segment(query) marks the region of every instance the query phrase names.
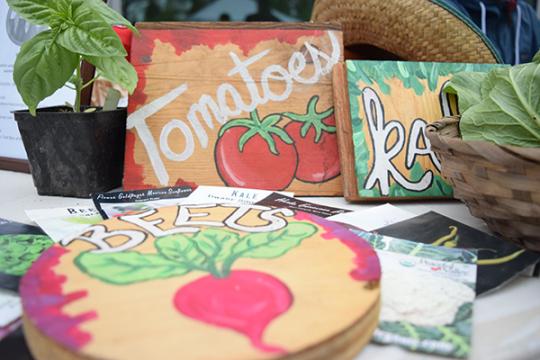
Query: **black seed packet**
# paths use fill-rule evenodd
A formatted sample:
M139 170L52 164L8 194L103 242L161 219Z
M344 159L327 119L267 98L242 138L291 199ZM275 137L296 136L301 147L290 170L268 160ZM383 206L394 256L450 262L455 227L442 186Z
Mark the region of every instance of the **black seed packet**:
M477 249L478 255L478 264L476 288L477 296L497 289L535 264L540 263L540 253L525 250L510 242L483 232L457 221L432 211L404 221L380 228L374 231L380 234L435 245L473 249Z

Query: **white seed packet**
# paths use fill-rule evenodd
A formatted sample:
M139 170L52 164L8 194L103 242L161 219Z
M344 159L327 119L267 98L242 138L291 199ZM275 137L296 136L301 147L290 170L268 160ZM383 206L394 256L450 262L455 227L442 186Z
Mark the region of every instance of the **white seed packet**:
M80 232L90 225L101 222L103 219L95 207L89 207L73 206L73 207L27 210L25 211L28 217L42 228L42 229L53 241L58 242L63 238Z

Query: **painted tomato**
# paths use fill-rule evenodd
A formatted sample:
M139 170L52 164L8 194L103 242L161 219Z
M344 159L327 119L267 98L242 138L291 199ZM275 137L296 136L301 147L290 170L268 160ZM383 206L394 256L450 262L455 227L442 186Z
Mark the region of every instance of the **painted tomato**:
M298 154L298 167L296 173L296 178L304 182L317 183L321 183L336 177L340 174L340 168L335 121L332 107L320 113L317 112L316 107L319 97L316 95L309 100L305 114L298 114L287 112L282 115L292 120L284 129L293 140Z
M215 161L218 172L223 181L229 186L253 188L272 190L285 190L294 179L298 160L298 156L292 140L284 130L276 126L281 118L279 114L272 114L260 120L256 110L251 113L250 119L234 119L229 121L221 128L215 148Z

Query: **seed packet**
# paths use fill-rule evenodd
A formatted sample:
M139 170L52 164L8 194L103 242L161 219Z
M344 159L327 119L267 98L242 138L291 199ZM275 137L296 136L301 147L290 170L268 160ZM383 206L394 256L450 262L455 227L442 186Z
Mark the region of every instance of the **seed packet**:
M379 325L374 334L372 341L383 344L394 344L407 349L420 352L462 358L467 357L470 352L471 342L473 302L475 298L476 266L477 255L474 250L451 248L430 245L356 230L351 231L361 236L373 246L380 260L382 271L381 291L382 303Z
M274 194L272 191L256 189L229 187L213 186L199 186L193 192L185 201L186 204L217 204L230 203L248 205L254 204ZM280 192L279 195L290 197L294 196L294 193L290 192Z
M12 291L17 292L19 284L20 278L26 271L37 257L45 250L53 244L53 241L38 227L20 223L8 221L9 222L0 225L0 288Z
M293 210L297 210L321 217L326 218L339 214L352 212L350 210L337 208L313 203L311 202L305 201L291 197L282 193L272 193L256 203L259 205L282 207Z
M82 230L90 225L103 221L102 217L94 207L90 207L72 206L73 207L27 210L25 211L28 217L42 228L48 236L56 242L60 241L63 238L78 233Z
M92 198L96 208L104 219L115 217L126 214L148 210L154 208L181 204L192 192L192 188L188 186L182 186L180 187L170 187L155 189L111 192L94 194Z
M476 292L478 296L497 289L521 273L540 261L540 254L525 250L510 242L483 232L435 212L429 212L410 219L377 229L377 233L384 235L414 240L423 243L452 247L478 249L478 278L476 284Z

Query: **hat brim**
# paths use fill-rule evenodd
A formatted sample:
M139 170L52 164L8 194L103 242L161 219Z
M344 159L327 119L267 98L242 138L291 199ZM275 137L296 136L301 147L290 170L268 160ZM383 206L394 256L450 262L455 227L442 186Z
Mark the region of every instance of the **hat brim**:
M476 63L495 63L502 62L499 55L489 40L474 23L448 4L438 0L327 0L316 0L313 8L311 20L319 22L336 22L341 23L343 30L344 46L367 45L376 47L394 55L402 60L415 61L461 62Z

